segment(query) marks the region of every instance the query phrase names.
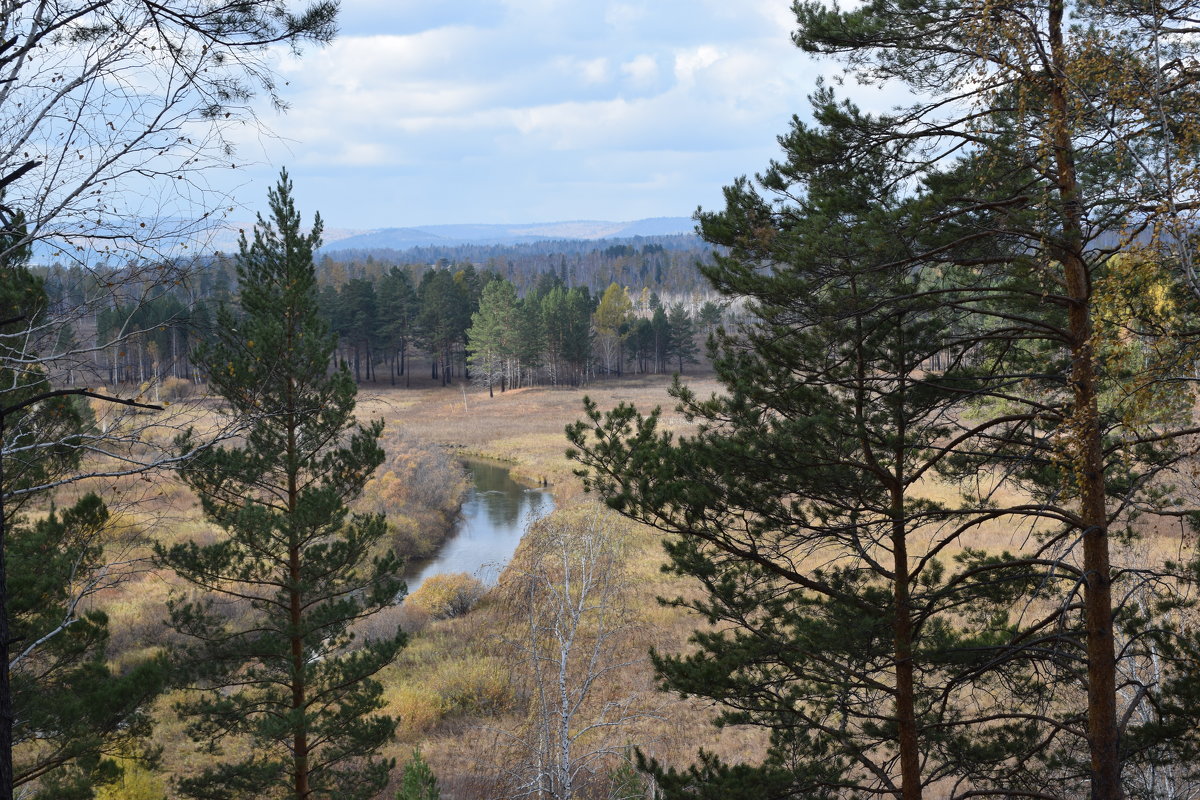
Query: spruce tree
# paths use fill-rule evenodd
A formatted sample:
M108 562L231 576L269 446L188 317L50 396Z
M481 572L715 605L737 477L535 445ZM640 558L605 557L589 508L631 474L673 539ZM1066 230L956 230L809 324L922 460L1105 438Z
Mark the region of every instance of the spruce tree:
M375 713L381 706L381 687L373 677L394 659L405 641L402 633L376 640L355 640L354 623L395 603L403 589L397 557L385 545L386 530L383 516L350 514L347 507L385 456L379 444L382 421L358 426L353 415L356 389L347 367L328 371L334 341L318 314L312 253L320 244L320 216L309 234L303 233L286 171L269 195L270 219L259 217L251 242L243 236L237 261L241 313L221 312L217 342L201 354L212 385L229 412L245 419L245 434L240 445L199 449L190 434L178 443L191 456L179 475L200 497L206 518L224 531L213 544L191 542L157 549L159 559L199 591L172 599L170 625L191 640L186 661L199 692L178 704L193 737L218 752L232 738L239 757L221 760L177 782L182 793L196 798L369 798L384 787L392 763L376 755L394 733L395 720Z

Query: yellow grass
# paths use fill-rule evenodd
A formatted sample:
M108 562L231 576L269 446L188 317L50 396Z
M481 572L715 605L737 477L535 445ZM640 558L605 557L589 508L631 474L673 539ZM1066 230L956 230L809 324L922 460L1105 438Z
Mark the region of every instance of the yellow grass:
M388 611L362 626L362 635L385 635L401 626L412 635L398 662L379 675L384 687L384 712L400 718L399 738L386 754L402 763L419 744L445 787L487 784L488 761L480 755L495 747L499 730L515 730L524 722L510 665L502 657L496 633L505 623L500 605L485 597L478 607L462 618L434 621L417 609L403 607ZM584 494L566 456L565 426L583 417L582 398L586 392L603 410L628 401L645 411L664 406L664 427L683 431L684 424L667 393L669 378L654 376L597 382L583 389L532 388L509 391L489 399L486 392L454 386L412 388L360 386L358 417L363 420L383 417L389 443L400 430L458 453L498 459L510 464L515 478L551 487L560 508L568 509L596 502ZM755 759L765 745L760 731L733 728L717 731L709 723L714 709L699 701L685 701L658 693L648 661L644 660L622 677L621 690L639 695L660 712L658 718L641 721L627 732L628 740L641 743L651 755L677 767L691 763L699 746L732 760ZM135 477L101 481L68 490L76 496L89 487L99 491L122 515L121 551L133 557L146 555L146 542L210 541L219 533L201 518L197 502L182 482L161 474L150 481ZM657 531L629 525L626 567L638 623L627 639L630 654L645 654L652 646L666 653L687 649L687 637L701 622L683 611L659 605L654 598L696 592L694 585L659 571L664 559ZM134 567L128 580L99 599L111 616L115 651L136 651L162 636L166 600L176 583L173 577ZM182 770L200 758L165 701L160 703L159 741L165 746L165 770ZM970 545L993 550L1018 548L1031 531L997 520L971 535ZM1179 536L1172 530L1149 535L1142 546L1150 558L1174 556ZM398 534L415 541L438 521L401 514L396 523ZM931 482L921 490L930 499L953 504L958 498L953 488ZM686 378L701 397L718 388L711 378ZM214 424L202 413L192 421L202 428Z

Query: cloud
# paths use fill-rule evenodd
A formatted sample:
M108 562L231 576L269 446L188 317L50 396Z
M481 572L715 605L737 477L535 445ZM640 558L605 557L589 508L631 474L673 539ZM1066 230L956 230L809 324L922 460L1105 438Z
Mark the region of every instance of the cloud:
M292 111L274 122L284 141L261 140L248 128L238 144L247 157L290 166L300 194L311 180L325 217L335 226L364 227L439 222L513 222L592 217L615 219L689 213L697 204L719 202L721 187L738 175L760 171L777 152L776 137L785 131L793 113L805 111L818 68L789 42L790 15L778 0L465 0L453 4L406 0L360 0L344 5L343 35L328 47L296 57L277 54Z
M687 84L693 83L698 73L721 59L721 53L716 47L709 45L704 45L699 47L677 53L674 60L674 71L676 78L680 83Z
M620 70L630 81L634 86L645 86L654 84L659 76L659 67L656 58L649 54L639 54L632 59L621 64Z

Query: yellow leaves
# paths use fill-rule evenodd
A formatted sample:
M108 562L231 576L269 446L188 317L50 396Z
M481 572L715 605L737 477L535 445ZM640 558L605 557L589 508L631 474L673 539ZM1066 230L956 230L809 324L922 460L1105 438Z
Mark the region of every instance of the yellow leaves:
M1130 430L1139 430L1189 412L1194 399L1191 383L1175 380L1181 364L1191 363L1197 354L1185 351L1193 347L1189 337L1180 336L1181 328L1186 327L1186 294L1180 292L1175 278L1159 253L1147 249L1126 251L1112 256L1104 266L1101 276L1094 282L1093 305L1095 322L1093 340L1097 361L1104 374L1102 405L1114 410Z
M1095 283L1094 304L1100 319L1110 324L1126 324L1138 320L1144 323L1170 324L1178 312L1178 304L1174 295L1175 281L1161 262L1153 253L1132 251L1114 254L1105 265L1105 274Z
M435 620L460 616L468 612L482 597L487 590L479 580L465 573L456 573L430 576L422 583L419 589L408 597L405 602L425 611Z

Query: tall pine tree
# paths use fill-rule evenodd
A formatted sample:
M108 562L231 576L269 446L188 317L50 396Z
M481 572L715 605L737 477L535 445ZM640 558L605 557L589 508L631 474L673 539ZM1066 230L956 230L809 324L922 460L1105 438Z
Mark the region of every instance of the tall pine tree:
M914 195L904 190L909 147L860 148L854 135L872 120L819 92L816 129L800 124L783 141L787 157L759 178L763 193L744 180L726 190L726 210L699 218L706 238L729 249L704 272L723 295L748 298L756 323L719 337L713 365L729 396L705 399L677 386L681 412L699 425L696 435L676 439L657 430L657 419L624 405L569 430L589 480L620 511L668 532L673 570L699 579L707 594L685 603L724 627L697 633L694 653L657 660L667 686L724 704L720 722L761 725L772 733L772 749L763 765L730 767L708 756L687 775L659 774L667 796L842 796L854 792L916 799L933 790L946 797L993 796L1078 797L1088 781L1085 699L1087 628L1072 597L1087 579L1086 565L1069 557L1078 523L1076 478L1059 448L1072 428L1066 310L1044 300L1039 262L993 238L971 237L926 257L929 237L956 239L967 222L924 224L927 208L982 173L975 163ZM1138 297L1155 296L1148 286L1107 304L1126 313L1124 325L1103 328L1095 342L1116 357L1104 379L1113 390L1103 407L1115 465L1108 475L1111 506L1120 525L1175 500L1167 479L1186 449L1170 444L1181 398L1144 388L1145 378L1178 374L1196 305L1166 291L1157 317ZM1145 431L1108 404L1127 405L1139 394L1151 407ZM1123 282L1118 258L1097 273L1107 294ZM1005 553L995 537L1018 530L1028 554ZM984 228L1008 210L983 207L968 222Z
M1027 339L1058 344L1065 359L1029 375L1037 390L1051 396L1062 434L1052 443L1064 467L1060 504L1074 514L1071 550L1080 553L1086 712L1085 736L1088 753L1086 777L1094 800L1119 800L1126 795L1121 772L1131 753L1121 740L1131 707L1126 704L1115 623L1131 593L1113 580L1131 575L1112 560L1134 504L1130 492L1152 485L1140 475L1131 482L1129 464L1141 464L1143 443L1155 449L1191 428L1191 419L1149 421L1140 408L1163 405L1152 397L1190 367L1128 380L1103 352L1101 340L1114 315L1106 306L1105 285L1114 282L1112 255L1121 250L1157 273L1168 296L1197 291L1194 242L1200 144L1200 44L1195 23L1200 7L1194 0L1172 3L1037 0L899 3L873 0L849 8L810 0L794 4L798 27L792 39L804 50L840 58L850 77L912 90L909 104L845 132L863 149L914 148L909 173L941 193L920 213L926 230L957 235L930 243L926 254L973 269L984 263L975 245L986 242L1015 268L1030 270L1040 285L1041 303L1064 308L1065 321L1031 332ZM1137 323L1123 331L1130 340L1163 341L1161 333ZM1195 340L1185 327L1172 333L1175 354L1187 352ZM1134 707L1146 696L1138 690Z
M397 557L382 544L387 532L383 516L350 514L347 507L385 456L378 442L383 422L360 426L354 420L355 384L347 369L327 370L335 342L318 316L312 251L320 244L320 216L309 234L303 233L286 171L269 197L271 219L259 218L252 243L242 239L238 261L241 314L221 313L218 341L202 354L214 390L247 425L242 445L198 450L189 435L179 443L192 456L180 475L199 494L206 517L226 534L211 545L191 542L157 550L159 559L202 593L171 602L171 626L192 640L187 663L201 692L179 704L194 737L217 750L228 737L238 740L240 757L220 761L178 782L182 793L196 798L369 798L382 790L392 763L375 755L394 733L394 719L374 713L381 707L381 687L372 677L393 660L404 643L403 633L379 640L355 641L352 624L394 603L402 590Z

